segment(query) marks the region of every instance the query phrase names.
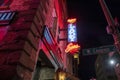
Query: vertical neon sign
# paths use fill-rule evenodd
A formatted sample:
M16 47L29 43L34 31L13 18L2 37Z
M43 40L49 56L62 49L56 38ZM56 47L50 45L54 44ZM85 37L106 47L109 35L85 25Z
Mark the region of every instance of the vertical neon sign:
M77 37L76 24L75 25L76 19L68 19L67 23L68 21L68 41L69 43L73 42L77 42Z
M73 19L69 19L67 20L68 24L68 45L66 47L65 52L68 53L72 54L73 55L79 52L80 48L80 47L77 43L77 33L76 29L77 31L76 26L76 19L75 18Z

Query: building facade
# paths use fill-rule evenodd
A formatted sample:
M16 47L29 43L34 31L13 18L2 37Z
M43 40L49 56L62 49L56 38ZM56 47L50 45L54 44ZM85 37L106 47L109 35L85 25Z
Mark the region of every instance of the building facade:
M116 70L117 71L118 71L116 66L120 63L120 56L117 52L113 53L115 52L110 52L109 54L107 53L99 54L96 61L95 66L96 70L96 74L97 78L95 79L100 80L119 80L117 76ZM113 61L111 63L111 60L115 60Z
M67 15L66 4L66 0L1 0L0 3L0 54L0 80L63 80L68 78L68 76L70 80L79 80L73 75L72 66L72 65L70 61L72 57L66 57L68 56L65 52L66 44L67 46L67 41L65 40L61 40L59 39L66 38L67 38L67 32L65 31L58 31L61 29L65 29L67 28L66 23ZM66 63L69 62L70 64Z

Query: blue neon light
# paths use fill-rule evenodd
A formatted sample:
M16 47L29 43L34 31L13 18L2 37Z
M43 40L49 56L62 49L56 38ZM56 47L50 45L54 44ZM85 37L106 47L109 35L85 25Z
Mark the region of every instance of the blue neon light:
M77 42L77 38L76 25L74 24L68 24L68 42Z

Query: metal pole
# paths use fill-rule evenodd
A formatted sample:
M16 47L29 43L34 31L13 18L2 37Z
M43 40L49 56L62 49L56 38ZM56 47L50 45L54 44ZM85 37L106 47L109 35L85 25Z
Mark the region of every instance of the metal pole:
M114 21L110 12L104 0L99 0L101 6L105 16L109 26L114 26Z
M114 43L118 51L120 52L120 34L118 28L119 26L120 28L120 26L114 23L118 23L119 22L115 22L114 19L113 19L111 14L104 0L99 0L101 6L106 19L108 24L107 29L108 33L112 34L114 41Z

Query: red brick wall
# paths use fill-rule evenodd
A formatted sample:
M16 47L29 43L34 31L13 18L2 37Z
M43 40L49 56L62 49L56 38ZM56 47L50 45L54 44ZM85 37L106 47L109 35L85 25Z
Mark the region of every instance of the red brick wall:
M0 80L13 80L11 79L20 80L30 80L32 77L32 73L34 70L34 69L36 62L37 54L38 44L39 44L38 40L35 35L40 35L39 31L40 29L38 27L39 25L37 21L35 16L36 14L39 3L39 0L13 0L13 1L10 6L10 9L13 10L17 11L17 14L12 22L8 27L6 31L6 34L1 37L0 48Z

